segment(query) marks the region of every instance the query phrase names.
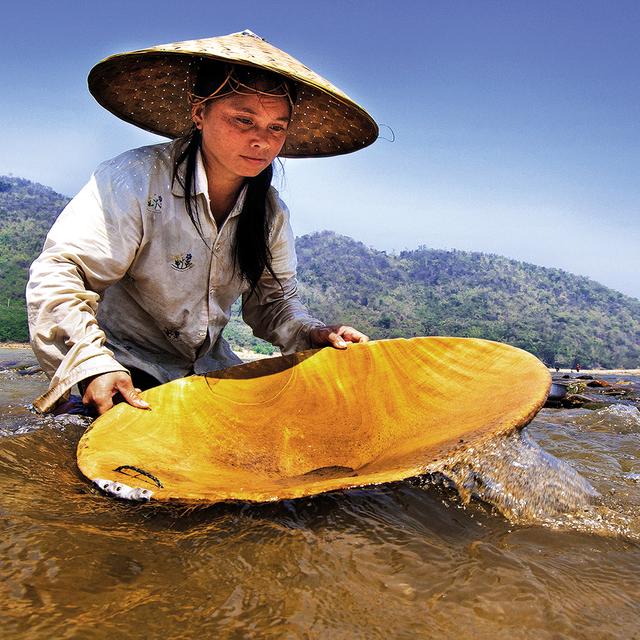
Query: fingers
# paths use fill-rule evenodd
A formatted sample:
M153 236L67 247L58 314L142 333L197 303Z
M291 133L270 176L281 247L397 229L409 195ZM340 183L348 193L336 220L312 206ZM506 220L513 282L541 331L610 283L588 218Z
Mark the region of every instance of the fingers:
M130 377L126 375L126 378L116 384L116 389L122 396L127 403L137 408L150 410L150 405L140 397L140 389L134 388Z
M329 332L327 336L327 344L335 348L340 349L346 349L348 345L346 341L345 341L340 333L334 330Z
M369 341L369 337L363 333L349 326L341 326L338 331L339 335L341 335L343 339L349 342L356 343L364 343Z
M141 389L134 388L129 374L121 371L116 372L111 372L94 377L87 385L82 398L83 404L94 407L99 415L103 414L114 406L114 396L119 393L127 403L137 408L144 409L150 409L149 404L140 397Z
M364 343L369 341L369 337L352 327L343 325L335 325L331 326L314 328L310 333L310 337L313 344L320 346L329 345L338 349L346 349L349 343Z

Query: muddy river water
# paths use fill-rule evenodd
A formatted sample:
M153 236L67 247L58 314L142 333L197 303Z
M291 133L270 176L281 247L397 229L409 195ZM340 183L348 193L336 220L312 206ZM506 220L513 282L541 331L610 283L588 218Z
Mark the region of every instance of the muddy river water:
M451 463L447 473L381 486L265 505L223 504L195 510L118 502L96 492L75 468L75 447L88 422L80 417L43 418L30 413L26 405L47 386L42 374L24 376L7 363L33 358L27 351L0 351L0 430L0 638L301 638L362 639L421 638L640 638L640 413L636 406L615 401L601 409L543 409L523 433ZM640 384L638 377L610 376L612 383Z

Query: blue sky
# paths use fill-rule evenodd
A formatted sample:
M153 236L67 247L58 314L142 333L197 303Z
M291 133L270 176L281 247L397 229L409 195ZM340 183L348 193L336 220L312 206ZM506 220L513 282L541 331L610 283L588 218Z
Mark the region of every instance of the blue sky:
M129 148L162 140L116 119L97 104L86 90L86 75L96 62L113 53L178 40L219 35L249 28L319 72L367 108L377 121L394 129L395 143L381 139L365 150L339 158L286 161L282 193L291 210L296 234L329 228L377 248L396 251L424 246L489 252L584 275L640 299L640 3L619 1L427 1L221 2L193 0L189 3L139 0L135 2L23 2L4 7L0 62L4 87L0 101L0 120L3 124L0 170L37 181L73 196L99 162Z

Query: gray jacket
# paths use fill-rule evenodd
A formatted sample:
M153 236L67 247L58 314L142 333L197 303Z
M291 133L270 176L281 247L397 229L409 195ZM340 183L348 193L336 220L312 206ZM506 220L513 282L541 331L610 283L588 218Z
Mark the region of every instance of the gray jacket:
M282 286L268 274L262 276L256 293L248 298L248 284L239 277L233 261L232 246L245 191L219 230L210 211L206 174L200 155L197 161L195 182L204 242L186 213L182 188L171 180L176 141L132 150L100 165L88 183L65 208L49 232L42 253L31 267L27 298L32 348L51 381L49 390L34 403L39 411L49 411L78 382L93 375L135 367L145 370L162 382L194 373L200 374L241 362L220 335L229 320L233 301L243 295L243 317L256 335L280 347L284 354L309 348L309 329L324 324L310 316L297 296L295 245L287 208L272 187L267 197L274 216L269 241L273 269Z

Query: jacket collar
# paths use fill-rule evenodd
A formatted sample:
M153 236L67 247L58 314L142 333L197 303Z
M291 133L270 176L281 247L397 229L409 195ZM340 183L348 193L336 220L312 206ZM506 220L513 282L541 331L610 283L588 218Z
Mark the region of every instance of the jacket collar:
M207 203L207 211L209 207L208 183L201 150L199 148L196 155L195 178L195 188L196 196L203 195ZM178 170L176 178L173 181L171 189L173 195L177 197L184 198L184 190L182 186L184 184L185 166L184 162ZM240 191L235 204L228 217L234 217L240 214L244 203L247 189L246 183ZM172 152L172 166L176 156L182 149L180 145L175 142Z
M195 176L195 189L196 195L204 194L208 198L208 184L202 156L200 148L198 149L196 157ZM183 187L186 170L186 163L182 163L179 168L176 176L171 185L172 194L177 197L184 198L184 191ZM172 168L176 158L183 148L179 141L174 141L171 156Z

